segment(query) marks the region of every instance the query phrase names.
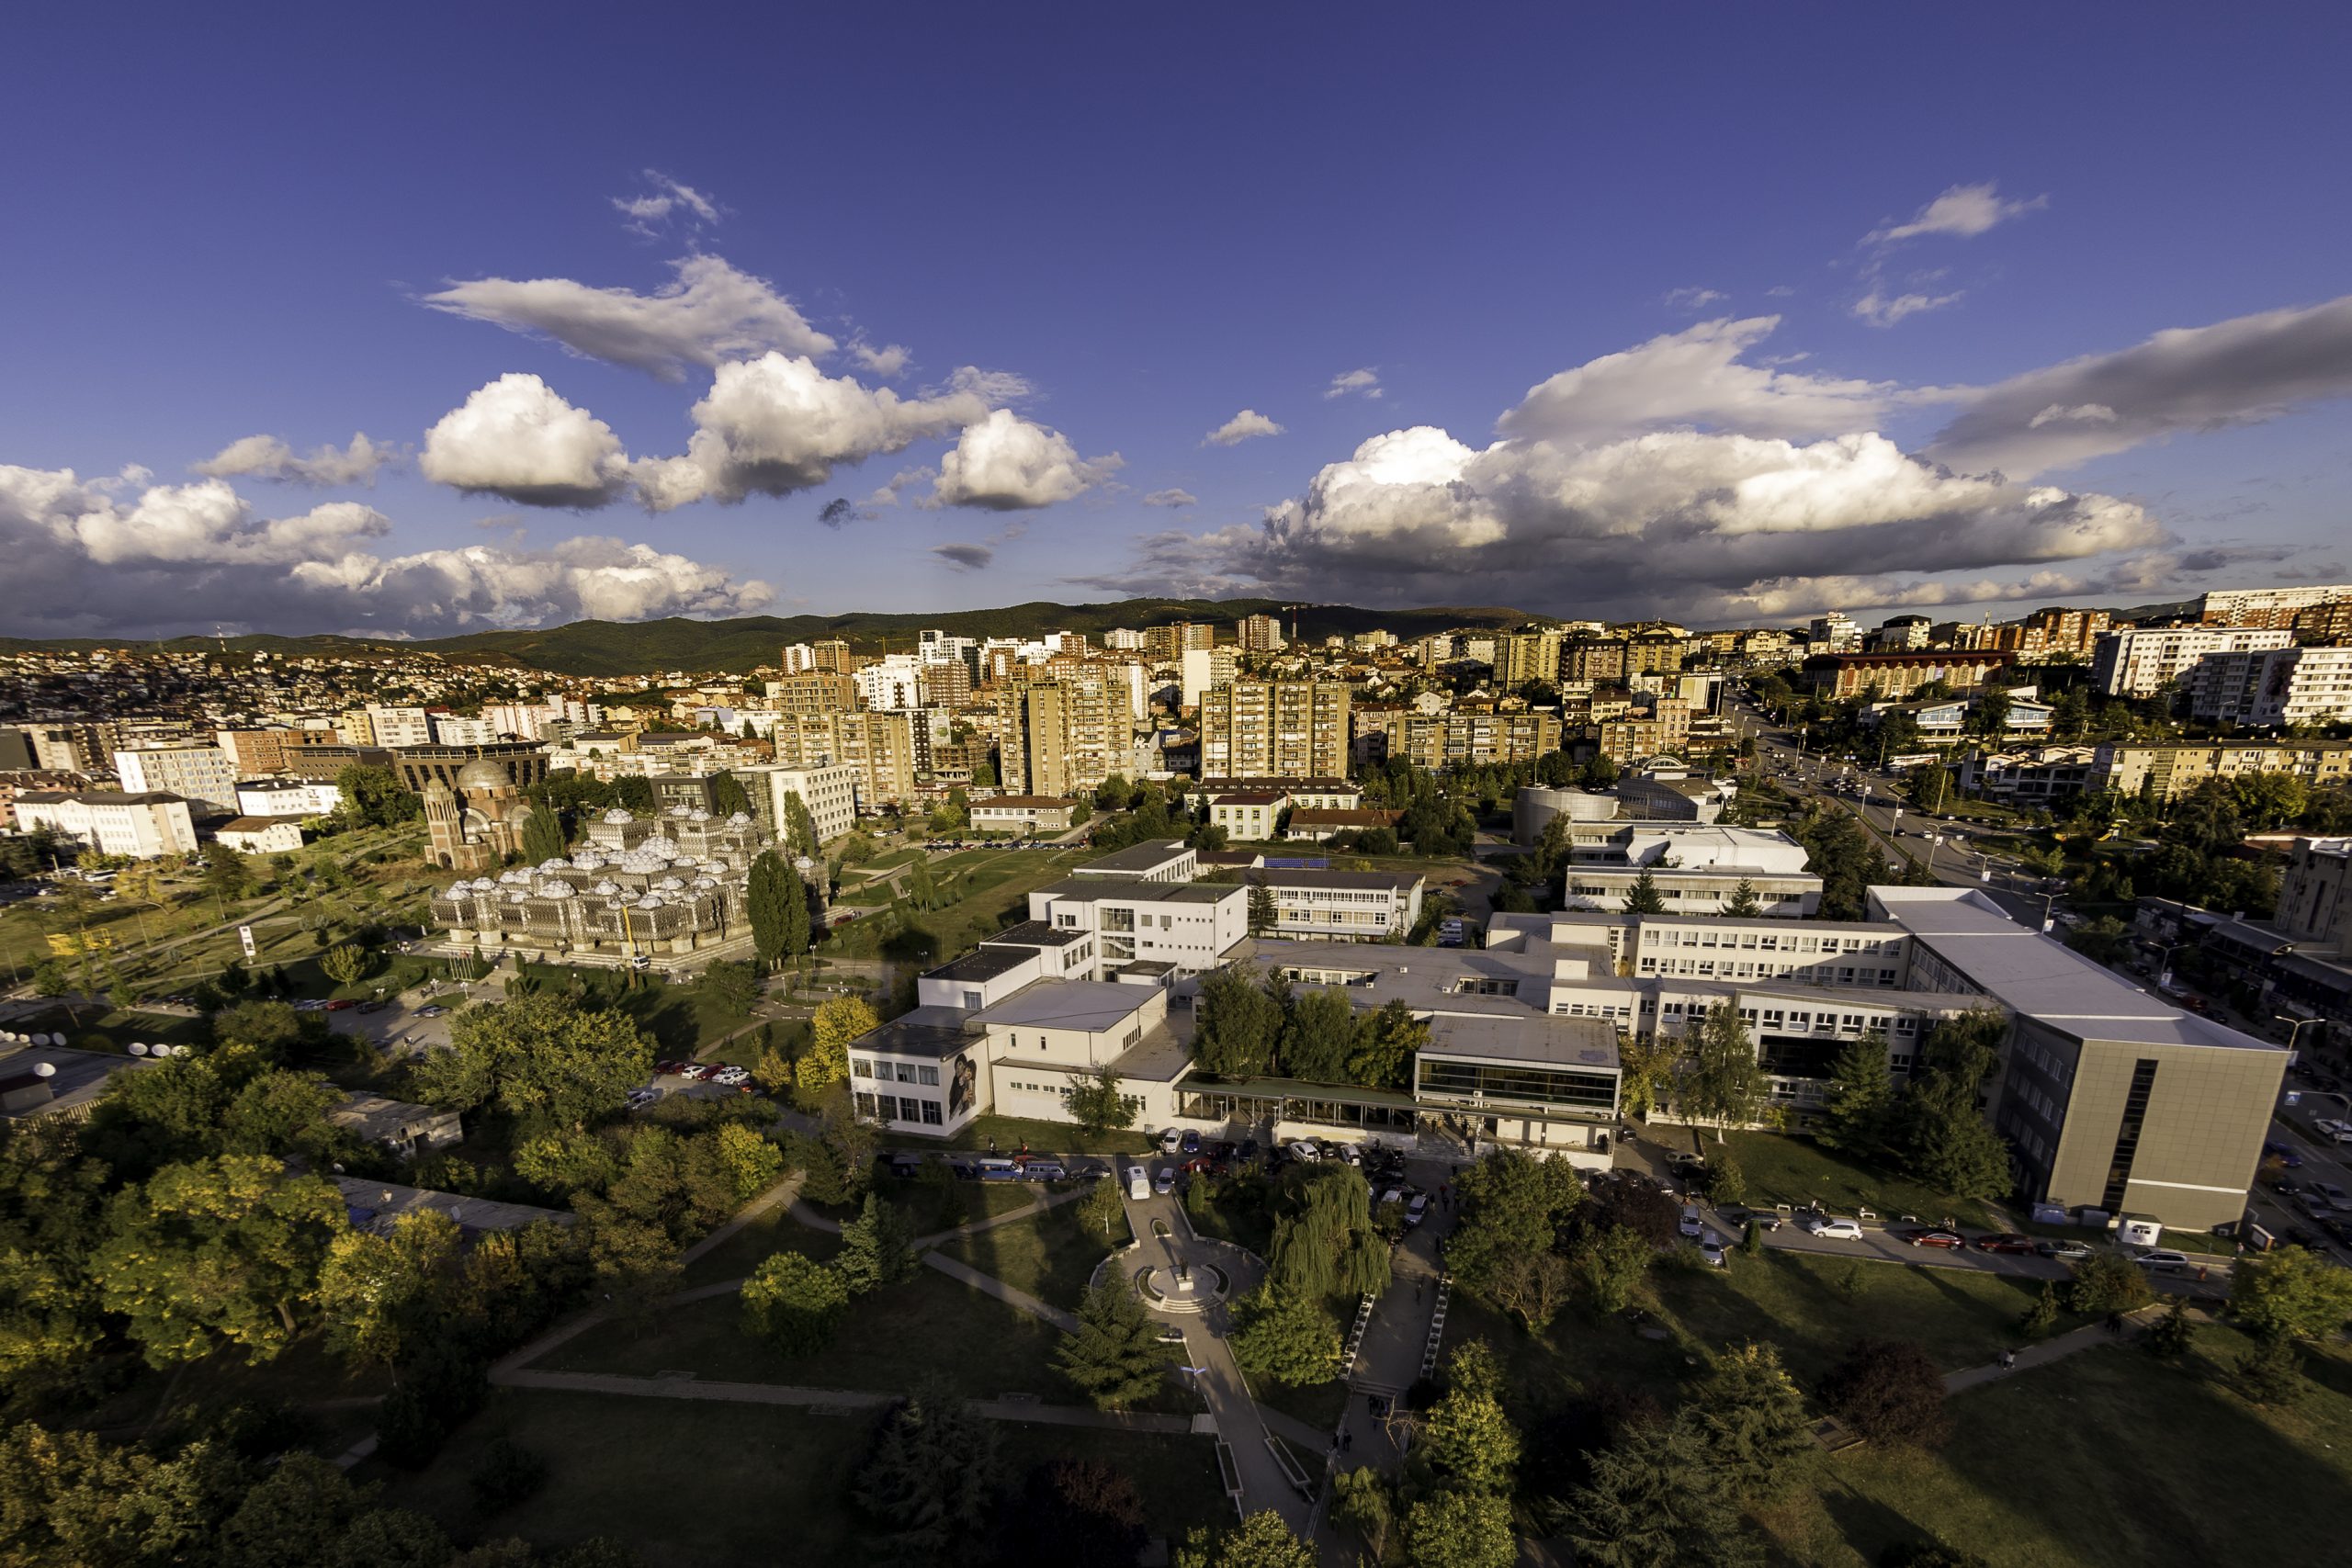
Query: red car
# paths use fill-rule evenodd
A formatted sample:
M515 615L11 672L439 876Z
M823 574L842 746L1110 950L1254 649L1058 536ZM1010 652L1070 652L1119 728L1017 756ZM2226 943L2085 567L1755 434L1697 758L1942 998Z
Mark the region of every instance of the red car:
M1964 1238L1952 1231L1939 1229L1918 1229L1894 1233L1899 1238L1915 1247L1931 1247L1947 1249L1959 1249L1966 1245Z
M325 1010L334 1011L353 1009L358 1005L356 1000L347 998L329 999L325 1004Z
M2031 1254L2035 1248L2034 1238L2016 1233L1988 1234L1977 1239L1975 1246L1983 1251L1997 1253Z
M653 1070L657 1076L676 1076L685 1073L688 1065L684 1062L673 1060L656 1062Z

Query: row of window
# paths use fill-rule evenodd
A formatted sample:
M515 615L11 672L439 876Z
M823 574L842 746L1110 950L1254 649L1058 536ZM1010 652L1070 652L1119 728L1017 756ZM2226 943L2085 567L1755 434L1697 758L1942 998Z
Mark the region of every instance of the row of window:
M899 1122L935 1126L944 1124L943 1108L937 1100L854 1090L854 1105L860 1115L888 1122Z
M1898 970L1826 964L1769 964L1751 961L1701 959L1659 960L1644 957L1639 969L1643 976L1668 975L1744 979L1803 976L1822 984L1873 984L1890 987L1897 985Z
M1713 928L1673 928L1655 930L1645 928L1642 933L1643 946L1717 947L1804 953L1892 953L1899 947L1901 939L1735 931Z
M937 1065L880 1062L868 1057L852 1057L851 1073L854 1079L912 1084L936 1088L940 1083L940 1070Z

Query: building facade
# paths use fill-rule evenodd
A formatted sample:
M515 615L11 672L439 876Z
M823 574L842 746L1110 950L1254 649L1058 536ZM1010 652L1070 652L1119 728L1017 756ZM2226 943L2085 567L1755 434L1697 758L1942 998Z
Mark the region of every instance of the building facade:
M2246 652L2289 647L2294 638L2289 630L2243 629L2210 626L2181 627L2124 627L2109 631L2097 639L2093 652L2092 683L2098 691L2112 696L2146 700L2168 690L2209 654Z
M17 795L14 812L19 831L28 832L44 826L100 853L150 859L170 854L193 854L198 846L187 801L168 792L136 793L114 791L54 792L28 791Z
M1233 681L1209 688L1200 702L1203 776L1308 779L1346 776L1351 736L1350 689L1338 682Z

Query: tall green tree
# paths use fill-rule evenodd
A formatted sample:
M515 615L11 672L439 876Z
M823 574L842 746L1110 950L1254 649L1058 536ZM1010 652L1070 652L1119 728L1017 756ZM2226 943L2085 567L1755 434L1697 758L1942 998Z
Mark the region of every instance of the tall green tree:
M535 803L525 822L521 848L522 859L535 866L564 856L568 853L568 842L562 815L556 806L547 803Z
M1556 1155L1537 1158L1519 1150L1498 1150L1455 1177L1461 1218L1448 1246L1447 1263L1463 1286L1489 1302L1498 1303L1498 1286L1517 1258L1548 1253L1555 1247L1561 1224L1583 1199L1583 1188L1572 1166Z
M422 816L422 798L403 784L396 771L389 767L370 764L350 764L341 769L335 779L345 809L366 826L381 828L413 820Z
M1317 1300L1335 1294L1376 1293L1385 1289L1390 1276L1390 1249L1371 1222L1369 1188L1359 1168L1335 1162L1293 1168L1284 1175L1274 1221L1268 1280L1289 1292Z
M786 794L785 799L786 842L790 854L795 857L815 858L820 851L821 843L807 804L796 790Z
M1625 913L1638 915L1655 915L1666 913L1666 902L1653 874L1647 867L1643 867L1626 894L1622 906Z
M1772 1347L1750 1344L1719 1354L1694 1398L1696 1435L1713 1465L1728 1477L1739 1495L1751 1500L1773 1497L1787 1488L1799 1460L1814 1449L1804 1400Z
M874 1451L855 1477L851 1495L881 1531L880 1546L888 1561L908 1564L945 1563L967 1555L996 1502L1001 1470L995 1424L974 1416L962 1401L936 1386L922 1389L903 1402L886 1421Z
M2352 1317L2352 1272L2304 1247L2288 1247L2239 1261L2233 1272L2231 1301L2233 1315L2258 1334L2297 1339L2316 1339L2334 1335Z
M1357 1043L1355 1015L1344 991L1317 986L1294 994L1286 1010L1280 1049L1283 1076L1324 1083L1348 1082L1348 1066Z
M735 1020L748 1019L762 992L759 966L750 962L718 960L707 964L696 983L697 992L714 1005L723 1017Z
M1237 1326L1227 1340L1237 1362L1248 1374L1297 1387L1329 1382L1337 1376L1343 1349L1340 1331L1318 1298L1283 1289L1269 1282L1236 1302Z
M772 849L760 854L752 864L747 886L747 912L752 930L754 950L760 964L772 968L806 948L808 936L806 891L797 873L782 854Z
M854 1296L905 1280L915 1272L916 1259L906 1218L898 1206L885 1201L878 1193L867 1193L858 1216L842 1225L842 1245L834 1263Z
M1252 874L1248 880L1247 921L1249 933L1253 936L1263 936L1273 929L1278 918L1277 905L1272 890L1261 874Z
M723 819L740 814L748 818L754 817L751 801L742 784L729 771L722 770L711 776L710 789L713 813Z
M1408 1568L1511 1568L1519 1560L1518 1541L1512 1527L1510 1505L1503 1496L1446 1488L1413 1503L1407 1515L1404 1536Z
M1080 1077L1069 1091L1066 1106L1074 1122L1092 1136L1133 1126L1136 1113L1124 1090L1122 1080L1107 1066L1094 1074Z
M1679 1108L1690 1117L1714 1122L1718 1144L1723 1144L1726 1126L1748 1124L1759 1119L1765 1108L1769 1085L1736 1000L1726 999L1713 1006L1705 1015L1679 1075L1677 1095Z
M616 1114L625 1108L628 1091L644 1083L652 1065L652 1046L625 1011L584 1009L563 996L541 993L462 1010L451 1019L451 1049L432 1053L414 1071L419 1094L430 1103L464 1110L490 1104L527 1123L579 1128Z
M1452 1389L1429 1410L1424 1428L1422 1457L1451 1489L1502 1497L1510 1496L1521 1449L1520 1434L1505 1414L1500 1400L1501 1376L1486 1344L1474 1340L1455 1351L1450 1364Z
M1743 876L1736 886L1732 895L1724 907L1724 913L1726 917L1740 918L1755 918L1762 913L1760 900L1751 880Z
M1157 1332L1125 1280L1116 1274L1089 1291L1078 1308L1078 1327L1064 1336L1055 1359L1062 1375L1102 1409L1124 1408L1148 1399L1165 1383L1170 1359L1158 1340Z
M1194 1526L1174 1556L1175 1568L1316 1568L1317 1559L1312 1545L1299 1539L1277 1512L1270 1508L1251 1514L1231 1529L1215 1533L1205 1527Z
M1982 1083L1996 1065L1996 1044L2008 1029L2007 1020L1996 1010L1985 1009L1940 1021L1928 1032L1908 1089L1896 1109L1897 1148L1905 1168L1939 1191L1964 1199L1997 1199L2011 1190L2013 1179L2007 1145L1985 1119L1978 1104Z
M1885 1038L1874 1028L1841 1043L1829 1069L1829 1089L1816 1130L1816 1140L1826 1147L1867 1155L1882 1147L1887 1134L1894 1094Z
M1415 1016L1409 1005L1401 998L1392 998L1374 1012L1357 1018L1346 1068L1347 1080L1372 1089L1400 1089L1410 1086L1414 1055L1429 1043L1430 1026Z
M91 1258L90 1270L105 1309L126 1319L126 1329L155 1367L192 1360L233 1347L254 1362L270 1358L290 1342L317 1295L320 1273L333 1242L347 1224L342 1193L322 1178L291 1175L276 1158L231 1156L165 1168L142 1188L121 1193L110 1214L110 1235Z
M339 986L350 986L362 978L372 966L373 955L365 948L354 943L343 943L329 948L320 954L318 962L322 973Z
M398 1216L388 1235L353 1229L334 1238L322 1269L319 1298L329 1346L351 1359L389 1367L401 1360L419 1337L432 1332L445 1283L458 1270L461 1239L458 1224L440 1212L421 1209Z
M1625 1225L1608 1225L1587 1235L1577 1248L1573 1259L1578 1278L1597 1313L1611 1315L1628 1306L1634 1289L1645 1280L1657 1254L1652 1244Z
M774 1253L756 1268L741 1291L744 1332L767 1342L786 1356L805 1356L828 1345L852 1298L850 1290L840 1270L793 1251Z
M1737 1494L1729 1475L1710 1461L1692 1414L1686 1412L1671 1422L1638 1425L1590 1458L1590 1480L1571 1493L1565 1534L1576 1551L1577 1562L1599 1568L1748 1568L1761 1560L1761 1552L1744 1527Z
M871 1006L857 997L834 997L819 1005L811 1018L811 1042L795 1064L796 1084L804 1094L814 1095L848 1077L848 1049L850 1043L879 1027L880 1021Z
M1204 1070L1223 1077L1263 1077L1274 1071L1283 1014L1283 1006L1260 985L1256 973L1248 965L1234 964L1212 972L1201 981L1196 1005L1195 1055Z

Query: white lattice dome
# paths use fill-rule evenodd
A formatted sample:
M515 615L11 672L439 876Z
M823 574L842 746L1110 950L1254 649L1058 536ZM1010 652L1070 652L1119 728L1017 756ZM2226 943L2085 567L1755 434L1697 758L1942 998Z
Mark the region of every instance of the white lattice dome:
M643 909L657 909L664 907L665 901L661 896L649 892L638 899L634 907Z
M597 881L591 890L596 896L610 897L619 894L622 890L618 884L607 879Z
M526 890L518 889L510 894L507 901L511 904L519 905L525 903L530 896Z
M680 804L670 808L668 814L674 818L686 818L694 808L684 804Z
M542 882L537 889L537 896L545 898L559 899L570 898L575 896L575 890L571 885L558 881Z
M571 864L574 869L585 872L600 870L607 863L605 857L592 851L583 850L571 857Z
M654 885L657 890L664 892L673 892L683 889L686 884L683 879L675 875L669 875L662 878Z
M696 808L688 813L688 820L697 823L707 822L711 819L711 814L706 809Z
M605 811L601 818L602 822L608 825L628 825L635 820L634 815L626 808L614 807Z
M557 856L546 860L539 863L537 869L543 873L550 873L570 868L570 862L566 857Z
M752 826L753 818L746 813L739 811L729 815L727 819L727 825L732 828L743 828Z

